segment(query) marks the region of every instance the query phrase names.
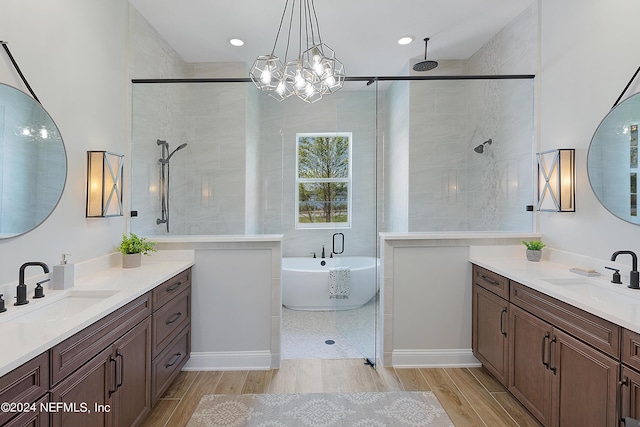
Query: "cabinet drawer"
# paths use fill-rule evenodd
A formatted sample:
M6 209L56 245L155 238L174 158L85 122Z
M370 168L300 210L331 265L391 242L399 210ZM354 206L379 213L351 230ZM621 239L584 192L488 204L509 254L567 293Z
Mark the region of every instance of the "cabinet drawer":
M622 338L621 361L625 364L634 368L640 372L640 334L634 332L623 328Z
M189 358L191 341L190 328L188 325L180 333L154 360L152 364L152 406L160 398L178 374Z
M150 292L124 306L91 325L54 347L50 351L51 373L51 387L75 371L95 355L108 346L145 318L151 315L151 296Z
M49 426L49 414L45 411L39 411L41 405L49 402L48 394L35 403L38 410L33 412L25 412L12 419L8 424L0 424L5 427L25 427L29 426L38 427L44 427Z
M620 327L612 323L587 312L527 287L511 280L510 287L511 291L510 302L524 309L557 327L615 358L620 358Z
M191 268L190 268L180 273L153 289L152 293L153 307L154 312L169 301L179 293L191 285Z
M505 299L509 299L509 279L476 265L473 265L473 283L480 286Z
M0 402L28 403L34 402L46 393L49 387L49 362L48 353L45 352L19 367L8 373L0 378ZM0 425L2 425L18 413L0 411Z
M184 291L179 294L172 300L153 313L152 318L153 327L152 328L152 352L154 357L164 349L180 332L184 327L190 323L191 291L189 287Z

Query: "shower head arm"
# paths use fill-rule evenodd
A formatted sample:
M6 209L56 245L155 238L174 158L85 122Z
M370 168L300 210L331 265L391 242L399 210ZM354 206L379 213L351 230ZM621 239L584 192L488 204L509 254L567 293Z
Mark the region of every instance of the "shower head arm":
M426 62L427 58L427 47L429 39L430 38L424 38L425 44L425 50L424 59Z

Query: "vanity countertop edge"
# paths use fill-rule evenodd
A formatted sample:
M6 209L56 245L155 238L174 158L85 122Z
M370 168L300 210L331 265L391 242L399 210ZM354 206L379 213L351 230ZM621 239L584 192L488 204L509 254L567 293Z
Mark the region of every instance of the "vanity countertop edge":
M523 257L512 256L500 257L484 257L475 255L469 257L469 262L492 271L507 278L554 298L583 310L637 333L640 333L640 290L627 289L626 284L617 285L610 282L610 275L606 274L596 277L586 277L568 270L572 267L578 267L543 259L541 262L532 262ZM547 282L546 279L579 279L581 278L598 285L605 293L601 294L605 298L597 298L582 292L573 291L565 285L558 285ZM611 296L619 299L620 294L626 297L628 303L622 304L606 301L606 295L611 292Z
M119 266L104 269L77 279L72 290L104 290L117 291L117 293L69 318L58 322L44 323L39 322L17 323L4 320L0 313L0 342L4 342L3 349L0 353L0 377L42 353L144 294L171 278L193 266L194 261L192 256L190 259L168 260L145 262L139 267L126 269ZM42 302L46 303L46 297L55 295L59 291L47 290Z

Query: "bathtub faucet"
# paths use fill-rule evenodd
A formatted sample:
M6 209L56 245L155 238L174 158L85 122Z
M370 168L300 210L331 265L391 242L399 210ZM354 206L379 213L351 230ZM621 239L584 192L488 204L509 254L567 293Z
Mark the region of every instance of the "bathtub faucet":
M324 245L322 245L322 249L321 258L323 258L324 260L325 256L325 249Z

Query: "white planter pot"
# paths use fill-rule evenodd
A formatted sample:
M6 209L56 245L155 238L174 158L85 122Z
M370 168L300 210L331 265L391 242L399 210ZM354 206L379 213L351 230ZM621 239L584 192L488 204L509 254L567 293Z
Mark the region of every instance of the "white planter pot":
M140 266L141 264L141 255L143 255L139 253L137 254L123 254L122 261L122 267L125 268L135 268Z
M542 252L541 250L531 250L527 249L526 252L526 256L528 260L534 262L538 262L541 260Z

